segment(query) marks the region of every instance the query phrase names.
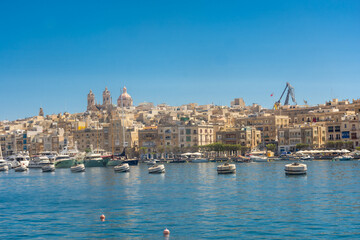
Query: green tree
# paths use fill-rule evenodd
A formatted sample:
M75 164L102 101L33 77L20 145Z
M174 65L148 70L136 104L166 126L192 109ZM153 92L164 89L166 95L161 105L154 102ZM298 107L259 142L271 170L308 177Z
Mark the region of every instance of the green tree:
M300 150L307 149L311 146L309 144L299 143L297 144L296 145L296 149Z
M269 150L273 152L275 152L276 148L276 144L267 144L266 146L267 150Z

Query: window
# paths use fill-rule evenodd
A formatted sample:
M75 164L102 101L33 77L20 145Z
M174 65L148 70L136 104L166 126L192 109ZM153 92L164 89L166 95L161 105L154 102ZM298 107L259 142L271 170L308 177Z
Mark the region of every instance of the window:
M191 134L191 129L186 129L186 134L188 134L186 135Z
M333 132L333 126L329 126L328 128L328 132Z
M335 126L335 132L340 132L340 126Z
M191 141L191 136L186 136L186 141L189 142Z

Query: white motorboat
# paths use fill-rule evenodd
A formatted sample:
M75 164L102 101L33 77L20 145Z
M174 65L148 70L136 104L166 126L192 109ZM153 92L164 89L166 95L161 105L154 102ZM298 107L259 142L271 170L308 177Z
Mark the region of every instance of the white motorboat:
M269 159L265 156L261 156L253 155L251 156L250 157L250 161L255 162L267 162L268 160Z
M50 159L49 161L48 157L44 156L37 156L33 158L29 163L28 168L41 168L45 165L46 165L50 163Z
M348 161L353 160L353 157L349 155L344 155L336 157L335 156L334 160L341 161Z
M0 165L0 172L3 171L8 171L9 169L8 165L6 164L2 165Z
M205 158L195 158L190 160L192 161L190 162L195 163L204 163L209 162L209 160Z
M44 151L39 153L41 157L42 156L46 157L51 161L49 162L54 162L56 157L58 154L56 151Z
M218 174L229 174L236 173L236 168L235 164L224 163L224 164L217 166L217 170Z
M156 164L160 161L156 159L154 159L152 160L146 161L147 165L151 165L151 166Z
M163 164L156 164L154 165L148 169L149 173L165 173L165 168Z
M115 172L129 172L130 170L130 168L128 163L122 163L122 164L115 166L114 169Z
M17 172L24 172L28 170L27 166L26 166L23 164L21 164L21 165L17 167L14 169L16 173Z
M77 164L79 165L72 166L71 169L72 172L84 172L85 171L85 167L84 164Z
M55 170L55 164L53 163L52 163L42 166L42 172L54 172Z
M8 171L4 169L10 169L12 168L12 164L9 162L1 158L1 155L0 158L0 171Z
M307 172L307 166L306 164L302 164L295 162L294 163L288 164L285 165L285 174L290 175L299 175L306 174Z
M314 158L309 155L304 155L300 157L300 160L309 161L313 160Z
M21 165L25 165L27 167L29 164L30 157L27 155L17 154L19 155L13 155L8 157L7 160L11 165L12 168L15 168Z

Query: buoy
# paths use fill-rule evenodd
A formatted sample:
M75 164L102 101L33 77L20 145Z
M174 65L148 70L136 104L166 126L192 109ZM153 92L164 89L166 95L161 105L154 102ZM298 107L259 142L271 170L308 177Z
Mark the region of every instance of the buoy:
M105 215L102 214L100 217L101 222L102 221L105 221Z
M170 231L166 228L163 232L164 236L169 236L170 235Z

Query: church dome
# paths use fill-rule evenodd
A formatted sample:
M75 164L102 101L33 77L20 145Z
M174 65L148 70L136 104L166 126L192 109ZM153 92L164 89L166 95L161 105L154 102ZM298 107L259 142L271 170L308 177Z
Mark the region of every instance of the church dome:
M125 86L123 89L123 93L119 96L117 103L118 101L118 106L120 106L121 108L122 102L125 107L132 106L132 101L133 103L132 97L127 93L127 89Z

